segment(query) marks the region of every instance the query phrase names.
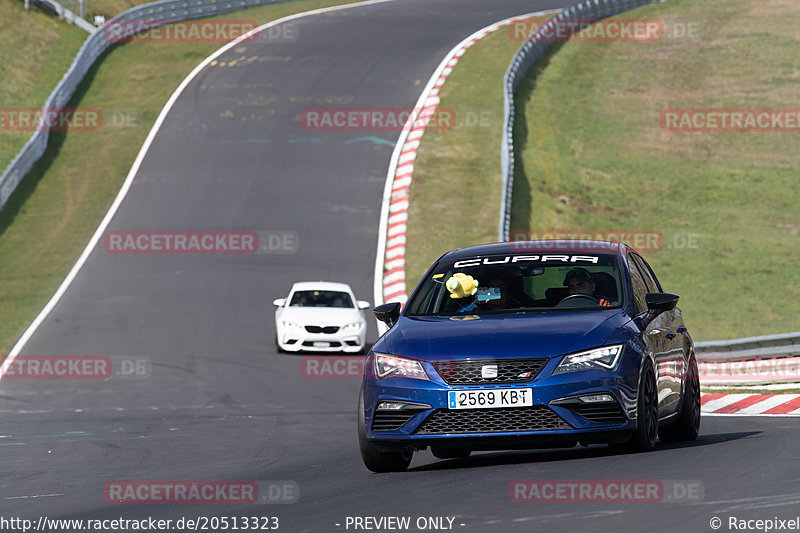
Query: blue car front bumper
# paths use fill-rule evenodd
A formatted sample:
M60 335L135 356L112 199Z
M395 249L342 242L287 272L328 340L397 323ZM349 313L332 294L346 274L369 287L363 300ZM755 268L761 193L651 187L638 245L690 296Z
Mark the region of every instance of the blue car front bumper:
M475 450L540 448L588 443L625 442L636 428L636 402L640 357L628 353L614 371L588 370L556 375L551 374L562 357L553 357L533 379L527 382L508 384L454 385L446 383L430 361L421 361L430 380L395 377L380 380L374 374L372 356L368 357L362 389L366 438L374 444L391 449L403 446L420 449L432 445L443 447L461 447ZM533 391L533 406L451 410L448 405L448 392L466 390L498 391L527 388ZM611 401L587 403L580 397L608 395Z

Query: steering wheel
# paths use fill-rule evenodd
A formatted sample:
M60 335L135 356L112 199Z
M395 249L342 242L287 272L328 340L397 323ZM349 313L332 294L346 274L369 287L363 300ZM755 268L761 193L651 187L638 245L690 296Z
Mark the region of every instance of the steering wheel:
M599 299L594 296L580 293L576 293L568 296L562 299L555 307L563 307L572 306L569 304L579 304L578 306L579 307L583 306L581 304L590 304L585 306L595 306L599 304Z

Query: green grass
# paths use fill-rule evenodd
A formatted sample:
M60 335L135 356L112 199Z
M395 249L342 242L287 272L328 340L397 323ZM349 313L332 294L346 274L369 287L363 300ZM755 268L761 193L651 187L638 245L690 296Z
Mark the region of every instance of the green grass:
M103 16L109 19L129 9L138 5L148 3L155 0L85 0L85 20L92 22L95 15ZM76 14L80 15L80 0L59 0L62 5Z
M695 0L676 0L620 15L624 18L661 18L669 29L679 20L690 21L699 29L698 37L650 43L569 42L555 47L529 74L518 91L516 101L515 146L518 150L512 211L512 229L649 229L664 234L665 249L645 254L667 290L682 295L681 307L696 341L796 331L800 285L795 280L800 254L800 179L800 153L797 133L685 133L662 131L659 119L663 108L795 108L800 81L797 24L800 19L800 4L789 0L723 0L712 3ZM459 196L465 203L455 204L433 225L416 214L430 210L441 216L444 202L421 193L413 197L409 233L409 278L417 280L424 266L440 253L456 246L493 240L497 217L483 214L499 204L499 191L491 178L499 174L499 131L491 141L465 139L454 151L426 132L416 168L422 179L438 179L440 190L471 191L470 185L479 181L484 188ZM441 106L457 107L468 88L478 84L494 91L485 98L500 98L500 84L507 57L499 34L471 48L445 86ZM432 246L414 247L433 226ZM494 73L469 66L497 62ZM688 237L696 239L696 247L680 247Z
M68 69L74 57L88 35L85 31L64 22L47 12L32 4L29 10L25 11L23 3L17 0L0 0L0 88L0 108L40 108ZM12 131L7 124L0 127L0 173L4 170L31 136L31 131Z
M47 152L22 182L0 214L0 289L4 302L0 309L0 353L6 354L15 340L53 294L85 246L115 197L155 119L173 91L193 68L223 44L157 43L139 42L111 47L95 64L70 102L68 107L135 110L139 119L136 127L116 130L52 132ZM218 18L251 19L264 23L290 14L350 2L339 0L303 0L256 8Z

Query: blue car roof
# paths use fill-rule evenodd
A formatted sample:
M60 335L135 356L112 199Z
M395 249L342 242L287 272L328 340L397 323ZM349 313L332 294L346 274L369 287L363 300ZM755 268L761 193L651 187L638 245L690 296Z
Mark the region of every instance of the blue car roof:
M440 259L457 259L503 254L557 254L561 253L584 254L610 253L617 254L623 254L629 248L624 244L601 241L583 240L540 240L536 241L516 241L487 244L452 250L444 254Z

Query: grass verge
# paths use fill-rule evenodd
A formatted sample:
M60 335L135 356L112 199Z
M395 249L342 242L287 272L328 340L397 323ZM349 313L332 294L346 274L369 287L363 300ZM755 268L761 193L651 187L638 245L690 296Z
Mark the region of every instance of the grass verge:
M0 309L0 353L7 353L15 340L53 294L87 243L115 197L158 114L174 90L196 65L222 45L218 43L170 43L138 42L134 44L112 46L93 66L67 107L137 110L136 127L107 131L79 131L51 132L49 145L44 155L22 182L0 214L0 292L5 300ZM219 17L223 19L251 19L264 23L295 13L350 2L350 0L301 0L256 8Z
M85 3L85 19L91 23L95 16L104 16L107 20L135 6L151 2L156 0L87 0ZM80 0L59 0L59 3L76 14L80 15Z
M516 95L515 145L518 149L511 229L535 232L539 229L646 229L663 234L663 249L645 254L667 290L682 294L681 307L696 341L795 331L800 287L793 279L800 256L800 189L797 132L745 133L664 131L659 124L662 110L680 108L796 108L795 97L800 87L800 64L797 60L799 4L784 0L723 0L712 4L698 0L678 0L637 9L619 17L663 20L666 34L660 42L570 42L558 45L531 71ZM499 205L499 128L488 137L466 132L457 144L425 133L416 169L423 182L439 180L432 194L412 194L408 257L409 279L415 282L435 255L454 247L493 240L497 218L483 213ZM509 41L508 35L497 34L471 47L446 84L441 106L457 108L465 101L455 98L475 85L488 88L480 106L501 98L500 85L508 59L502 40ZM675 37L680 29L692 28L691 36ZM436 213L435 223L419 215L426 212Z

